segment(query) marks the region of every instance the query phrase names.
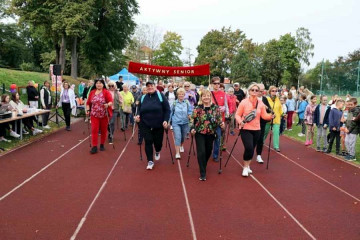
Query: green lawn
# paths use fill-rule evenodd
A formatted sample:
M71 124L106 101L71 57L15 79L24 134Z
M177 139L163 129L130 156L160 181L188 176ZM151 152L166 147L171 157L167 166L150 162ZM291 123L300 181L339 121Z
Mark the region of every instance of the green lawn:
M294 125L293 123L292 131L288 131L286 130L284 131L284 135L301 142L303 144L305 144L305 136L301 137L297 136L299 135L297 134L301 132L301 126L296 126L298 119L296 119L296 123ZM356 143L356 157L357 161L353 162L359 164L360 164L360 144L359 139ZM313 141L313 144L310 146L309 147L316 149L316 146L317 130L315 127L315 133ZM336 155L335 154L335 141L332 148L332 154ZM280 145L281 147L281 142ZM340 148L341 150L341 147Z

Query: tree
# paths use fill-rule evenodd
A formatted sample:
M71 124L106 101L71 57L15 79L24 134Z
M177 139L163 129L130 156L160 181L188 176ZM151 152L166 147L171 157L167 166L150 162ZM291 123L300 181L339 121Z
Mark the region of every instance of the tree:
M174 32L166 32L166 33L163 38L163 42L160 45L159 49L154 52L153 63L157 65L166 66L182 66L183 64L180 58L181 53L183 49L183 47L181 41L182 41L182 37L181 36Z
M243 84L247 84L251 82L261 82L260 69L262 56L261 55L261 50L262 46L252 43L252 40L245 40L242 46L234 57L232 62L230 66L231 72L231 79L235 82L239 82Z
M227 28L223 27L221 31L217 30L212 30L209 32L201 39L200 44L197 48L198 54L195 60L195 64L203 64L210 63L211 75L215 75L225 77L230 76L230 65L234 57L238 51L246 37L244 33L238 29L234 31L231 30L231 27Z
M138 14L138 5L136 0L94 0L94 7L91 13L91 26L89 29L81 47L81 53L85 55L86 63L94 70L96 74L102 74L108 62L112 60L110 55L113 51L124 49L129 41L129 37L133 32L136 25L133 19L133 15Z
M295 39L296 43L296 47L299 48L300 52L298 57L298 61L304 63L309 66L310 64L310 58L312 58L314 54L313 49L314 51L314 44L312 44L312 39L310 36L310 31L307 29L303 27L301 27L297 29L296 33L296 37Z
M261 70L261 75L262 81L266 87L268 87L272 85L279 86L280 80L281 80L282 72L281 58L279 53L280 51L280 46L278 41L274 39L272 40L271 40L265 44L264 49L263 62Z

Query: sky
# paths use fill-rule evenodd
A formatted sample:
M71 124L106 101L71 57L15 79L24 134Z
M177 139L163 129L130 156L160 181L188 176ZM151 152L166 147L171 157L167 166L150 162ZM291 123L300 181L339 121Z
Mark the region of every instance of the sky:
M183 39L182 43L184 48L190 48L194 56L192 62L197 54L196 48L205 34L214 28L220 30L223 26L227 27L231 26L233 30L239 29L245 33L247 37L258 43L263 43L273 39L277 39L288 32L295 36L296 30L300 27L306 27L311 33L311 37L315 46L314 56L310 61L310 66L304 69L312 68L323 59L334 60L339 56L343 56L355 50L360 48L360 0L303 0L299 1L289 0L183 0L179 1L163 0L138 0L140 8L140 14L135 17L136 23L154 25L165 33L167 31L172 31L181 35Z

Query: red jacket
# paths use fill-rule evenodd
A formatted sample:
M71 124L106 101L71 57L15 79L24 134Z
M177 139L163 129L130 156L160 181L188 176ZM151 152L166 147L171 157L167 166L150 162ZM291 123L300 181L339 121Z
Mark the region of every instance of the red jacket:
M107 89L103 89L103 93L105 98L105 102L107 103L112 102L113 104L113 99L111 94ZM88 97L87 101L87 105L91 107L92 103L91 102L93 98L95 95L96 89L95 89L91 91ZM109 120L112 116L112 107L109 106L107 109L107 110L109 114Z
M238 96L234 95L231 96L227 94L226 97L227 97L229 112L229 114L234 114L236 110L236 103L237 97Z

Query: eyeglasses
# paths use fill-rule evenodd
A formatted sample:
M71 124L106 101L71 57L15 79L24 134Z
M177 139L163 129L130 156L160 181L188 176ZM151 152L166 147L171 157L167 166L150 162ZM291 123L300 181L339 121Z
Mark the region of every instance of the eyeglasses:
M219 85L221 83L217 82L212 83L215 85Z
M109 85L109 89L110 88L114 87L114 85Z
M259 92L259 89L250 89L250 91L255 92Z
M271 90L271 92L277 92L277 90Z
M189 86L183 86L186 87L191 87Z

